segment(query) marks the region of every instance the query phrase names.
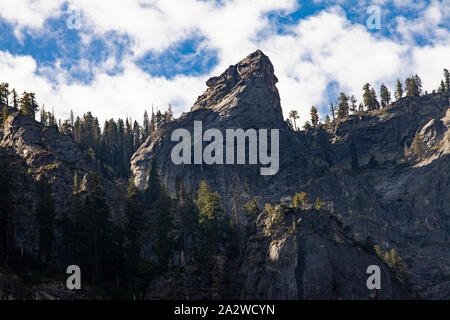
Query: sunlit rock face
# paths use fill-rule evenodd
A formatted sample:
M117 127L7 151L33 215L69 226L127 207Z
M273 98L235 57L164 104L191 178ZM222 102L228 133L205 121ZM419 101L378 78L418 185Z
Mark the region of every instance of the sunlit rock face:
M450 142L449 93L442 93L402 98L387 109L350 116L334 125L295 132L283 120L279 95L276 86L277 79L269 59L260 51L256 51L243 60L207 82L208 88L196 101L190 111L155 131L132 157L132 169L136 185L144 189L147 180L146 173L153 158L157 159L157 166L161 177L171 194L175 194L175 181L181 181L185 190L194 194L201 180L206 180L214 190L220 193L227 212L231 212L232 194L237 190L240 209L249 200L255 198L262 209L265 203L288 203L295 192L307 191L311 205L318 196L324 202L327 212L347 227L352 238L362 243L369 235L384 253L394 248L406 262L412 290L422 298L444 299L450 297L450 251L449 245L450 223ZM318 268L315 276L309 268L311 263L328 263L346 278L354 267L361 268L374 259L370 256L358 255L358 246L344 249L337 243L329 244L327 239L297 232L296 236L280 238L278 243L264 245L265 236L261 236L259 245L250 245L243 259L247 262L234 271L242 273L246 282L231 285L245 297L255 298L264 296L263 292L273 292L265 297L282 298L315 298L321 293L313 279L324 279L340 288L337 297L371 298L366 291L347 290L339 280L327 278L327 268ZM193 132L194 121L202 121L203 130L217 128L223 132L228 128L279 129L280 169L274 176L261 176L259 165L240 165L172 164L171 151L177 142L171 142L171 134L176 129L183 128ZM417 132L423 141L425 152L419 156L413 154L411 145ZM392 281L388 297L401 297L404 292ZM352 169L351 142L354 142L360 170ZM248 257L259 255L264 263L256 265ZM326 296L333 299L333 291L326 284ZM239 212L241 222L246 222L242 208ZM318 243L332 248L323 252ZM280 285L285 292L276 297ZM371 156L376 162L368 165ZM264 225L259 225L259 231L263 232ZM347 268L348 260L355 263ZM267 274L263 280L258 274Z

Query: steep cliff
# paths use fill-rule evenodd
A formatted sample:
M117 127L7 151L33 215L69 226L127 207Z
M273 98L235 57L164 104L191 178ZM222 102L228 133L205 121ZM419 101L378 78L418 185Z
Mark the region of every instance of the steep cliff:
M319 196L331 214L348 227L355 241L364 241L369 235L383 252L395 249L405 261L412 285L410 289L424 298L446 299L450 298L450 266L449 242L450 212L449 147L450 143L449 108L449 93L444 93L402 98L386 109L351 116L332 125L299 132L292 131L282 119L279 96L275 86L276 80L271 62L258 50L234 66L229 67L222 75L209 79L207 91L199 97L190 112L157 130L132 157L132 168L137 186L141 188L146 184L146 171L152 158L157 158L160 175L171 193L175 194L175 181L180 179L186 189L194 192L201 180L207 180L213 189L219 192L226 207L232 208L232 194L237 188L239 207L254 197L262 206L265 202L276 203L289 202L295 192L306 191L313 200ZM216 128L223 132L228 128L280 129L280 169L274 176L261 176L257 165L239 165L173 164L170 153L176 142L171 142L171 134L175 129L182 128L193 132L193 122L202 120L203 129ZM327 241L316 237L298 234L294 237L286 236L281 247L288 251L287 260L282 263L258 265L244 277L251 278L253 274L279 274L276 281L265 280L264 290L258 290L254 283L248 282L245 297L269 296L274 297L311 298L320 296L319 289L307 287L308 279L315 279L314 273L308 273L309 258L317 263L318 279L328 279L323 263L332 265L333 269L345 273L371 262L372 258L356 254L354 250L345 250L338 246L328 250L319 246L328 247ZM367 297L367 292L355 291L353 295L343 289L336 292L335 297ZM300 253L306 256L304 274L293 267L302 259L292 258ZM412 145L417 132L423 148L422 154L416 154ZM272 295L280 281L289 283L281 296ZM255 247L253 254L262 254L264 262L270 255L270 250ZM352 168L352 144L359 164L359 168ZM333 294L330 288L331 282L327 282L325 289L329 298ZM389 297L397 296L392 284ZM243 210L239 210L241 221L245 221ZM355 261L355 265L345 266L349 261ZM296 278L297 289L291 286ZM250 268L245 263L242 270ZM348 258L337 259L342 255Z

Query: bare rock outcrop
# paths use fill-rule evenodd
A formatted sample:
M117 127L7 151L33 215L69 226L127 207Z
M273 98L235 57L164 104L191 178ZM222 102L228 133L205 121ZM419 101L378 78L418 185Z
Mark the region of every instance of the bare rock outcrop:
M449 244L450 224L450 173L449 148L450 144L449 93L428 94L418 97L406 97L395 102L388 108L374 112L352 115L331 126L296 132L289 128L283 120L273 67L265 54L257 51L235 65L229 67L222 75L209 79L207 91L198 98L190 112L184 114L178 119L159 128L132 157L132 169L137 187L143 188L151 159L157 158L160 175L171 193L175 194L175 181L181 181L187 191L195 192L200 180L207 180L213 189L219 192L226 207L231 208L232 191L238 190L240 206L254 197L260 204L289 202L295 192L306 191L313 202L319 196L331 214L348 227L356 241L362 241L370 235L383 252L395 249L406 263L413 292L423 298L446 299L450 298L450 248ZM258 166L244 165L174 165L169 156L175 143L170 140L171 133L178 128L184 128L192 133L194 120L202 120L203 129L216 128L223 132L228 128L278 128L280 132L280 170L274 176L260 176ZM262 281L265 292L276 292L277 286L287 283L279 298L306 298L319 297L321 288L314 288L315 277L326 279L327 296L333 294L325 270L328 263L343 275L372 261L371 257L353 250L340 248L326 249L329 243L319 237L305 235L293 239L287 237L271 249L261 249L262 261L267 261L272 253L288 251L291 255L277 254L282 258L274 264L263 264L247 275L267 274ZM316 276L305 269L307 277L297 291L291 288L294 266L300 260L291 258L293 251L302 252L307 262L318 264ZM341 288L334 297L354 297L367 298L367 292L358 291L348 292L339 280L333 284ZM425 149L421 155L415 154L412 145L417 132ZM352 168L352 142L355 146L359 169ZM247 294L264 292L249 281ZM392 282L390 297L398 297ZM353 261L349 267L345 266L346 261ZM240 210L242 221L246 221Z

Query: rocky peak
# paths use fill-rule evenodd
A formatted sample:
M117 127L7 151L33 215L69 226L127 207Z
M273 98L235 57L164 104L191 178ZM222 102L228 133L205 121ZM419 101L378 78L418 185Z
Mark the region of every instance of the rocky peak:
M261 50L257 50L235 65L231 66L219 76L210 78L206 83L208 88L205 93L200 95L190 111L205 109L210 109L224 116L234 115L238 113L244 113L251 118L258 119L263 113L272 120L283 121L279 95L276 85L278 80L274 74L274 69L272 64L269 59Z

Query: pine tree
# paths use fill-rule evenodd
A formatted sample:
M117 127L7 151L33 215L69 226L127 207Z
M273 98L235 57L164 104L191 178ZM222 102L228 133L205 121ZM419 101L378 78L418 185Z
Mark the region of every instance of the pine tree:
M173 113L172 107L169 103L168 109L165 113L164 115L165 121L165 123L167 123L171 121L173 121L174 118Z
M52 252L52 246L54 238L55 210L54 199L52 193L52 189L46 178L42 178L38 183L37 188L37 193L39 196L39 200L37 208L37 216L39 227L39 256L41 261L48 263L51 258Z
M332 102L330 105L330 111L334 122L335 119L336 121L335 111L335 107Z
M349 100L349 99L346 95L346 94L341 92L338 98L338 119L341 120L348 116L350 107L348 102Z
M308 121L307 120L304 124L303 129L307 131L312 128L311 123Z
M357 100L353 94L350 98L351 105L350 110L354 115L357 111Z
M450 72L446 69L444 69L444 77L445 87L446 91L450 91Z
M286 118L286 122L289 128L293 130L295 130L294 125L293 125L291 120L288 118Z
M7 120L9 115L8 108L7 106L3 106L2 115L2 122L3 126L5 124Z
M405 84L405 86L406 96L420 96L422 92L422 82L419 76L417 74L414 76L406 79Z
M158 257L159 266L161 271L166 271L170 264L170 260L175 244L173 236L174 227L172 207L172 201L169 196L167 192L163 186L161 186L160 189L158 202L156 212L156 227L157 233L156 237L155 252Z
M25 92L24 91L19 101L19 104L21 112L24 115L32 115L31 99L29 93Z
M9 84L4 82L0 84L0 107L9 106L9 103L8 98L10 93L9 90Z
M369 83L366 83L363 87L363 101L364 105L368 111L373 111L374 109L373 98L371 88Z
M382 108L386 108L390 103L391 99L391 94L387 87L383 84L382 84L380 88L381 106Z
M164 119L163 115L160 110L157 110L155 117L156 124L156 128L158 128L164 123Z
M415 94L415 82L414 78L407 78L405 81L405 86L406 96L414 96Z
M296 110L291 110L289 114L289 118L292 119L294 125L294 129L297 130L296 121L299 118L298 113Z
M295 193L292 202L293 200L292 206L295 208L305 208L309 200L309 195L305 192L301 192L299 193Z
M138 190L135 186L132 178L130 178L127 190L126 205L126 219L125 234L127 241L126 251L128 259L128 267L130 272L136 273L138 270L141 252L142 241L146 227L142 205L139 200Z
M311 120L313 127L318 127L319 123L319 117L317 109L313 106L312 105L310 112L311 116Z
M150 123L150 132L154 132L156 130L157 126L156 114L155 116L153 105L152 106L152 113Z
M84 206L81 207L81 212L76 216L79 218L77 222L77 232L81 242L79 243L80 247L78 251L80 255L77 261L80 261L82 270L86 270L85 274L91 276L94 283L98 282L109 283L116 280L117 268L115 253L117 250L114 240L115 229L105 196L101 178L97 172L89 172L88 194Z
M45 112L45 107L43 104L41 111L40 117L40 121L42 124L47 126L48 124L48 116L46 110Z
M380 103L378 101L376 93L374 89L372 88L370 92L371 96L372 110L373 111L380 109Z
M70 124L73 129L74 126L74 115L73 110L70 110Z
M411 145L411 149L414 155L420 158L424 156L426 150L425 145L418 131L416 133Z
M38 105L36 101L35 94L33 93L28 94L30 95L31 111L32 118L35 119L36 113L39 110ZM54 112L53 115L54 117Z
M213 192L207 182L203 180L199 183L199 188L197 192L197 198L195 202L199 212L199 224L203 232L203 255L206 255L218 252L220 239L224 237L223 233L225 229L225 217L224 210L221 203L221 197L217 192Z
M142 139L144 142L151 133L150 122L147 111L144 112L143 124L142 135L143 135Z
M153 204L154 203L159 199L159 195L161 187L161 183L159 175L157 169L157 162L155 158L154 157L151 161L150 167L148 171L147 172L147 180L148 178L147 185L145 191L145 196L146 200L149 204Z
M439 89L438 90L439 93L444 93L446 90L446 88L444 80L441 80Z
M56 119L55 117L54 110L52 107L52 111L51 113L49 112L47 113L48 123L49 126L53 126L57 125Z
M134 121L133 128L133 150L135 151L140 147L141 143L141 129L137 121Z
M18 100L19 100L18 97L17 91L13 88L12 92L11 90L12 100L12 107L16 110L18 110L19 105Z
M398 78L397 83L397 88L395 94L395 96L396 100L397 100L401 99L403 95L403 91L402 84Z
M416 96L420 96L422 93L422 81L420 77L416 74L414 77L416 87L415 91L416 89Z

